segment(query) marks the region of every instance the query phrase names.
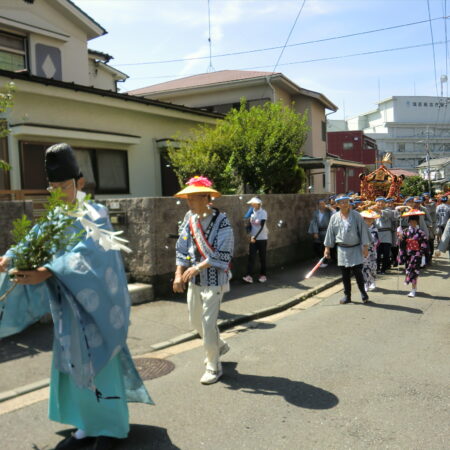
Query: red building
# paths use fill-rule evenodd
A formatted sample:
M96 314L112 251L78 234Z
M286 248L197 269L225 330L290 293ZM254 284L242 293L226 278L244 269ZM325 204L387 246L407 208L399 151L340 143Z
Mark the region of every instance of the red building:
M336 156L344 160L365 164L369 172L375 168L378 157L378 148L375 140L367 136L361 131L340 131L336 132L327 132L327 153L331 156ZM335 179L336 192L339 193L351 191L358 192L360 188L359 170L351 167L340 167L336 168Z

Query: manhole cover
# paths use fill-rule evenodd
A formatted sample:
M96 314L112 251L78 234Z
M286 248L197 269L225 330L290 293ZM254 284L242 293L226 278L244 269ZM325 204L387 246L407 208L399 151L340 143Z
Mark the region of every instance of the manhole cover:
M157 378L165 375L171 372L175 367L173 363L169 361L164 359L150 358L137 358L133 360L140 375L143 380L148 380Z

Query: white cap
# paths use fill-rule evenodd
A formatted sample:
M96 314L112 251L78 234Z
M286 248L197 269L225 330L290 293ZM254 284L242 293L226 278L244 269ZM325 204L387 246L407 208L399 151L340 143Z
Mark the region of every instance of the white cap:
M247 203L248 204L262 204L262 200L261 199L257 197L254 197L250 199Z

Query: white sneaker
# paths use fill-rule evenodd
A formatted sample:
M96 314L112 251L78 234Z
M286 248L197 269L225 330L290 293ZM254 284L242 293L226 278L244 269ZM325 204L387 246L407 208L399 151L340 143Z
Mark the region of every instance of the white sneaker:
M204 374L203 375L200 380L201 383L207 385L216 383L220 378L222 376L223 372L221 367L219 367L218 370L206 369Z
M364 284L364 288L365 292L368 292L368 284Z
M246 276L242 278L244 282L249 283L251 283L249 284L253 283L253 278L249 275Z
M323 268L329 267L328 266L328 264L327 263L323 263L318 267Z
M415 297L416 293L417 292L413 289L408 295L408 297Z
M258 279L259 282L261 283L265 283L267 281L267 277L265 275L261 275Z
M371 283L368 287L368 290L371 291L375 290L376 289L376 285L375 283Z

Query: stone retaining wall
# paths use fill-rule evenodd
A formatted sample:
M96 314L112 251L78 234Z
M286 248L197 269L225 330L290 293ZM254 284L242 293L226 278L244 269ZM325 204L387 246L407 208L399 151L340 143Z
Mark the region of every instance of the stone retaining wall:
M133 281L153 284L157 295L166 295L170 293L173 274L175 267L175 246L178 227L187 210L186 201L165 197L152 197L148 198L114 199L103 202L108 206L112 217L125 223L115 225L115 228L124 230L124 235L130 242L133 253L129 255L124 254L126 268ZM268 264L269 269L312 257L311 237L306 233L313 211L322 195L306 194L275 194L261 196L269 217ZM253 195L224 196L214 201L216 207L226 212L232 224L235 236L235 255L232 266L232 271L235 278L243 275L246 268L248 249L248 237L245 231L243 217L248 208L247 202Z

